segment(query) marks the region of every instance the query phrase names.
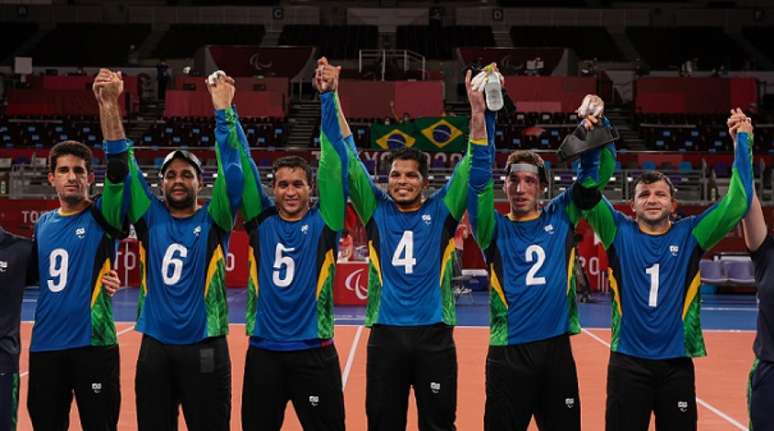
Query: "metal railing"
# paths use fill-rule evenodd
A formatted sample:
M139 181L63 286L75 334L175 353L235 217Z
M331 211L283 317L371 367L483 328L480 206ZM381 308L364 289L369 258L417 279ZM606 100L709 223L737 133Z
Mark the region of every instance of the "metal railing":
M360 50L358 54L358 71L362 74L364 70L373 69L378 66L380 75L382 82L386 79L388 63L396 62L404 73L415 70L419 71L422 80L426 80L426 57L413 51L407 50L368 49L366 50Z

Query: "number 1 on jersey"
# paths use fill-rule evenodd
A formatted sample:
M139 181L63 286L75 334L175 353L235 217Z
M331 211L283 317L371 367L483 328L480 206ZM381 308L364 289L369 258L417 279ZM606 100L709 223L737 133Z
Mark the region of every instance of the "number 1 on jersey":
M657 263L652 266L646 269L645 271L650 277L650 286L648 306L653 308L657 307L659 284L659 266L661 266Z
M416 260L414 257L414 248L413 231L407 230L403 234L399 243L398 244L391 261L392 265L397 267L402 265L406 274L413 274L413 268L416 264Z

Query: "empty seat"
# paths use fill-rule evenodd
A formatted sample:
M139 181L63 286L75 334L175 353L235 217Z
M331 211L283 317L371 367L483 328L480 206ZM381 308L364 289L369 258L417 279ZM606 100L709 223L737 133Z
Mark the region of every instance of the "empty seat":
M727 275L729 284L744 286L755 286L754 269L752 261L724 260L723 263L726 275Z
M727 283L728 279L725 274L724 267L721 261L705 259L700 260L700 274L702 283L717 285L722 285Z

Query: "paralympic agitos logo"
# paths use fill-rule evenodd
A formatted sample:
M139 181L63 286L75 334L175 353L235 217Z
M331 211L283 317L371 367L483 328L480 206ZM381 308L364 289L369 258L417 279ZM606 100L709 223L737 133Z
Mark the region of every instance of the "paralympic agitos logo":
M353 272L346 277L345 282L345 288L350 291L354 292L357 298L361 300L366 300L368 296L367 285L366 281L367 279L366 269L364 267Z

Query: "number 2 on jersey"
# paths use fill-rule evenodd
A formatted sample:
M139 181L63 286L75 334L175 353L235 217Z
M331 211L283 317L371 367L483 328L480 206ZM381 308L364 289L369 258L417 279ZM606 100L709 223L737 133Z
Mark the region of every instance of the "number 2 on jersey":
M537 272L541 269L545 261L546 255L544 249L538 245L533 244L528 247L525 254L525 260L529 263L535 262L527 273L526 280L526 286L539 285L543 285L547 283L545 277L536 277Z
M394 267L403 266L405 274L413 274L413 268L416 264L416 260L414 257L414 246L413 231L407 230L403 234L396 248L391 262Z

